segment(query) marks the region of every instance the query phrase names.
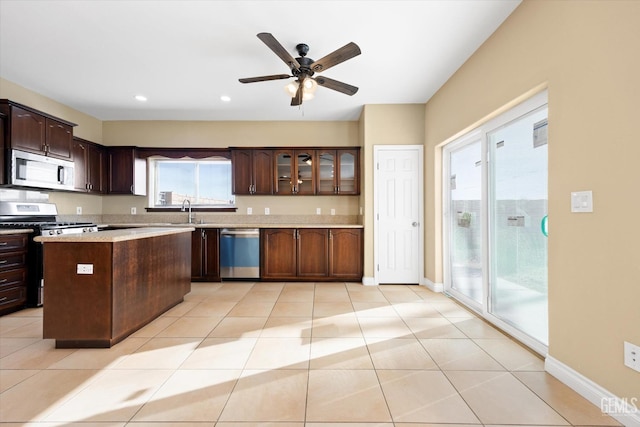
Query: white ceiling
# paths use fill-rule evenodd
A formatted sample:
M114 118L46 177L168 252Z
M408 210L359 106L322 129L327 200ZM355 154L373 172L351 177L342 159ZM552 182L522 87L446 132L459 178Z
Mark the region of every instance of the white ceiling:
M6 79L102 120L357 120L364 104L425 103L496 29L519 4L521 0L337 1L202 1L0 0L0 76ZM362 54L321 74L359 87L359 91L352 97L323 87L318 88L315 99L293 108L283 88L287 80L240 84L237 78L289 73L288 67L255 35L260 32L270 32L296 58L295 45L303 42L310 46L308 57L318 59L352 41L360 46ZM139 93L149 98L145 104L133 99ZM220 95L231 96L230 103L221 102Z

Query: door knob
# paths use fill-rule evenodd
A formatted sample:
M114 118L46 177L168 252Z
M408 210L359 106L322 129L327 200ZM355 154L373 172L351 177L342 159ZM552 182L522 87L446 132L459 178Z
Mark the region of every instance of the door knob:
M414 227L418 227L419 223L415 221L410 224Z

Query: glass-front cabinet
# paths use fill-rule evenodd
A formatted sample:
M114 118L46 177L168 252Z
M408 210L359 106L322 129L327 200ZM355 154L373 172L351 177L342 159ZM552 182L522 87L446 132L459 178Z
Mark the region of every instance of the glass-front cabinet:
M332 150L316 150L317 164L317 194L359 194L359 189L358 180L359 176L358 159L358 151L350 149L342 149Z
M315 160L315 150L310 150L298 149L296 150L276 150L275 155L276 170L277 176L276 183L275 194L315 194L315 177L313 167Z

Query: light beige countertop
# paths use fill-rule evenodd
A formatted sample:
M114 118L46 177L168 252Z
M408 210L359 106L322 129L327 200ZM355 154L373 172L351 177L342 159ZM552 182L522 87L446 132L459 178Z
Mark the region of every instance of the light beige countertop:
M20 228L18 229L0 229L0 235L21 234L26 234L34 232L34 230L32 229L24 228Z
M141 227L102 231L90 233L75 234L58 236L39 236L34 238L35 241L44 243L49 242L64 242L87 243L116 242L154 237L195 231L195 227Z
M363 225L355 224L309 224L287 223L244 223L240 224L236 223L194 223L190 224L186 223L120 223L118 224L99 224L98 228L111 227L128 227L132 228L149 227L170 227L181 228L185 227L200 228L356 228L363 228Z

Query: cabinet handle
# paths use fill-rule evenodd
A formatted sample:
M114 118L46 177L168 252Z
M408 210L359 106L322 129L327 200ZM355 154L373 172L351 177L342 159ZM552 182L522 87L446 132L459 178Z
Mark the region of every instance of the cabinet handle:
M204 229L201 229L201 237L203 240L206 239L206 234Z
M0 280L0 284L6 283L8 280L7 278L4 278Z
M134 193L134 188L133 183L130 187L130 192L133 193Z
M5 259L6 260L0 260L0 264L5 264L9 261Z
M332 239L333 238L332 233L331 229L330 231L329 229L329 239Z
M0 302L3 302L9 298L7 297L2 297L1 299L0 297Z
M6 246L8 243L9 242L0 242L0 246Z

